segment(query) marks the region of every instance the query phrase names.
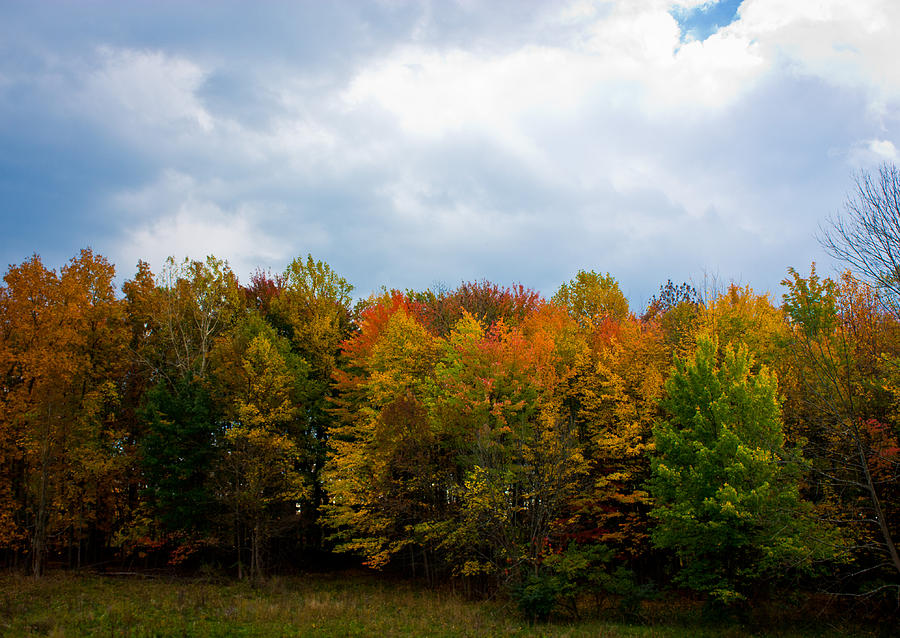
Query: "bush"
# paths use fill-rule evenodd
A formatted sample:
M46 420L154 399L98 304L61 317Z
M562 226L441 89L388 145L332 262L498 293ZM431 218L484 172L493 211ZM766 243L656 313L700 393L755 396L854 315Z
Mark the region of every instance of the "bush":
M510 593L511 597L517 604L520 611L529 622L546 622L557 604L563 589L560 577L556 574L547 569L539 569L537 573L533 572L524 577L522 581L512 587Z
M578 617L578 598L585 594L608 593L622 597L621 609L624 616L630 619L639 618L641 602L653 595L653 586L637 585L632 571L620 565L613 569L614 552L607 546L600 544L580 544L572 542L563 550L546 555L536 569L524 572L521 578L510 590L510 596L518 605L520 610L529 621L546 621L557 606L564 605L573 616Z

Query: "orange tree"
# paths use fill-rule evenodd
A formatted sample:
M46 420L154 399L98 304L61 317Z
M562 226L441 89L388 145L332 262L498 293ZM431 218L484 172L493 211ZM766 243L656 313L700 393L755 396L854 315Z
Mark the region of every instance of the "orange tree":
M41 576L52 539L65 541L77 550L76 562L90 530L111 533L121 470L119 459L122 446L113 411L119 399L118 377L127 335L121 307L113 288L114 269L104 258L85 249L58 272L46 269L37 255L8 271L0 296L3 305L2 348L4 371L2 423L4 468L16 498L13 506L8 489L0 521L5 523L4 545L20 552L27 540L33 573Z
M504 580L521 573L523 567L536 568L555 534L564 505L576 491L585 466L563 403L575 351L575 324L559 309L539 304L530 312L515 317L516 327L494 314L494 324L486 324L464 309L445 336L439 324L432 333L422 321L422 301L395 291L369 301L360 319L360 331L344 343L345 364L337 374L339 426L332 433L326 483L331 496L326 515L341 549L361 552L374 567L402 560L415 569L417 563L430 578L440 569L464 577Z

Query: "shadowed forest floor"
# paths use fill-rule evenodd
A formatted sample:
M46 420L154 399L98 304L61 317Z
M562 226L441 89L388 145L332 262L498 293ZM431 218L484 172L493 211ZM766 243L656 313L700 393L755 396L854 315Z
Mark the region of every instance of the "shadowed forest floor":
M469 601L449 591L432 591L408 582L389 580L370 573L348 573L274 578L260 585L210 579L190 579L119 577L57 573L39 581L17 574L0 574L0 636L378 636L570 636L647 637L730 636L878 636L878 631L869 632L819 619L809 626L794 625L789 629L756 629L738 624L708 625L690 620L700 612L689 606L665 609L656 604L646 610L641 624L627 624L615 618L615 611L579 621L559 619L551 623L531 626L522 620L513 604L502 601Z

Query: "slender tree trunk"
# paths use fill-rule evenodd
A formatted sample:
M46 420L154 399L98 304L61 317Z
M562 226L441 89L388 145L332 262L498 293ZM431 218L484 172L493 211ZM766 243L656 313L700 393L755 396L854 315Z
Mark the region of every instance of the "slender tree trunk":
M254 580L258 580L260 577L260 554L259 550L260 538L260 530L259 523L256 522L253 529L252 540L251 575Z
M78 522L76 532L76 541L77 545L76 554L76 569L80 569L82 564L82 541L84 533L84 502L82 498L82 501L79 505L79 509ZM84 492L82 489L82 495Z
M896 571L900 574L900 557L892 538L870 470L868 460L859 429L860 417L857 417L853 395L848 395L851 418L851 432L865 480L866 489L873 504L873 507L886 548ZM847 360L846 364L847 374L847 387L852 389L852 380L850 376L851 362Z
M49 477L50 433L50 409L48 408L44 431L42 435L40 485L37 512L35 522L35 531L32 541L33 563L33 574L36 579L44 574L44 562L46 549L47 519L47 497Z
M867 490L872 501L875 514L888 552L894 567L898 574L900 574L900 556L889 529L887 523L882 506L869 469L869 465L857 431L856 442L861 464L863 469L866 482Z
M237 558L238 576L239 580L243 580L244 576L243 572L242 551L241 524L240 523L239 508L236 504L234 512L234 523L235 545L237 553Z

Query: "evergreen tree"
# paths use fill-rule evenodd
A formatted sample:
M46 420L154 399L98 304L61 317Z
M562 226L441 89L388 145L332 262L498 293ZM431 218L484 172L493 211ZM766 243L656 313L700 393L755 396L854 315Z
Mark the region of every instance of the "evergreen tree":
M144 420L148 425L148 432L142 443L142 456L147 487L147 497L165 527L171 530L195 530L209 525L213 499L207 481L215 453L213 443L216 424L209 392L203 384L189 374L176 381L174 388L161 381L148 392L147 401L142 411Z

